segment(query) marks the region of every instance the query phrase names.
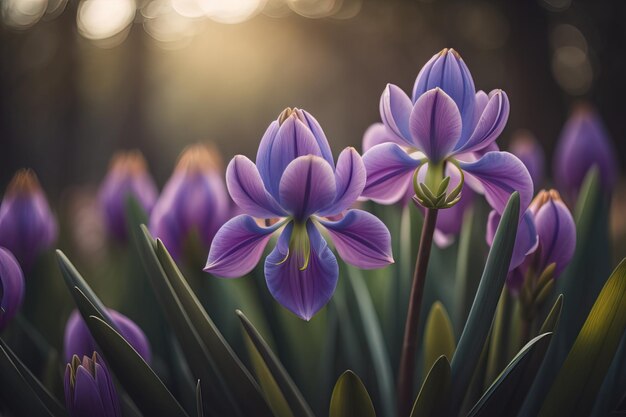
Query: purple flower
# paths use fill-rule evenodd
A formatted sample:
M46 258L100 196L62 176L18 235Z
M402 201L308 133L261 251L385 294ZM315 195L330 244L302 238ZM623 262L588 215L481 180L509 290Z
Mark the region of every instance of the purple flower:
M618 173L618 166L611 140L599 115L588 105L584 104L575 108L569 119L564 126L556 147L554 161L554 175L556 183L570 201L575 199L587 173L594 166L598 167L601 183L606 193L610 193L615 185Z
M91 357L84 355L82 361L75 354L65 368L64 386L66 407L70 417L121 417L122 415L118 396L111 375L98 353L94 351Z
M0 246L0 332L4 329L13 318L17 312L22 303L24 295L24 289L25 283L23 273L17 261L10 251Z
M338 275L338 262L321 233L326 233L344 261L361 268L378 268L392 263L390 235L386 227L378 218L364 211L350 208L362 192L367 177L360 155L352 148L346 148L339 156L336 166L327 140L318 122L304 110L287 108L268 128L260 143L255 163L241 155L235 156L228 166L226 176L228 189L232 198L244 213L230 220L218 232L211 246L205 271L221 277L239 277L251 271L261 258L265 247L273 234L280 232L276 245L265 261L265 275L269 291L279 303L303 319L308 320L329 301L336 287Z
M185 240L195 231L204 246L208 249L217 231L230 216L230 201L227 194L222 175L220 158L216 151L206 145L197 144L184 150L173 173L166 185L152 213L150 220L150 229L153 235L161 239L174 258L180 258L184 248Z
M99 200L110 235L120 241L125 241L127 237L126 222L126 202L129 197L133 197L147 213L151 211L157 197L158 191L148 171L146 162L141 153L136 151L119 152L112 158L109 170L101 185L99 192Z
M64 339L64 356L66 361L70 361L74 355L82 356L89 355L95 351L99 351L95 341L91 335L86 324L77 310L74 310L69 318L65 328ZM125 316L112 309L107 309L108 312L120 333L126 340L148 364L151 360L151 351L149 341L138 325Z
M50 247L57 237L57 224L35 174L32 170L21 170L16 173L8 187L0 208L0 246L4 246L12 252L18 260L23 268L30 268L40 253Z
M363 159L367 172L367 182L362 195L384 205L396 202L404 195L414 175L426 165L425 183L415 186L416 193L425 185L433 194L443 179L447 168L452 168L465 176L460 179L479 193L485 194L486 199L497 212L501 213L512 191L519 191L523 208L527 207L533 195L533 184L527 169L519 159L510 153L494 150L494 142L505 126L509 112L509 100L502 90L494 90L488 95L481 91L476 92L471 75L461 57L453 50L444 49L427 63L417 76L413 91L413 97L409 98L399 87L389 84L382 95L380 103L381 119L391 134L388 141L374 146L364 154ZM458 195L451 193L446 199L444 208L454 204ZM454 184L451 180L448 187L461 187L463 183Z
M523 130L516 132L513 137L510 148L511 152L519 158L524 164L528 170L535 186L542 186L544 179L544 171L545 157L543 149L535 137L528 131Z

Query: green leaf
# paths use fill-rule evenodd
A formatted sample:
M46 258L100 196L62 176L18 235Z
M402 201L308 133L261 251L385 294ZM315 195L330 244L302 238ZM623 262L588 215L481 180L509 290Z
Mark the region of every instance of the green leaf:
M456 346L454 334L451 321L445 308L441 302L437 301L432 305L426 321L424 335L424 358L423 360L424 376L440 356L452 357Z
M485 343L487 339L499 299L508 271L518 226L520 206L519 192L514 192L509 199L497 229L493 242L474 301L451 363L452 381L449 410L451 414L456 414L460 408Z
M95 316L90 316L86 322L94 338L104 353L107 363L143 414L150 416L163 415L174 417L188 417L187 414L150 367L122 336L103 320Z
M584 324L554 382L543 404L539 416L544 417L567 415L572 417L579 416L587 416L591 411L597 393L614 355L626 326L626 259L624 259L613 272L604 286L594 304Z
M518 411L509 409L509 401L515 395L520 394L520 391L527 391L530 385L519 387L525 372L529 371L530 373L535 374L541 362L535 363L533 369L529 370L534 354L538 353L542 360L549 345L551 339L552 333L544 333L529 341L509 364L500 375L488 389L472 409L467 417L512 416Z
M252 345L264 362L294 415L300 417L314 417L313 412L280 361L245 315L238 309L236 313L240 320L244 330L251 341Z
M197 381L196 390L196 402L197 416L200 417L204 417L203 405L202 396L201 384L200 380Z
M376 415L372 402L367 390L358 376L348 369L339 378L336 383L331 397L329 417L376 417Z
M383 411L383 415L388 416L393 416L395 412L394 397L394 387L393 376L385 342L383 338L381 327L369 292L359 270L346 264L347 277L354 293L366 340L371 356L373 369L376 376L380 393Z
M443 406L444 399L447 398L447 393L450 386L451 374L450 365L446 357L442 355L435 362L427 375L415 401L410 417L431 417L437 415Z

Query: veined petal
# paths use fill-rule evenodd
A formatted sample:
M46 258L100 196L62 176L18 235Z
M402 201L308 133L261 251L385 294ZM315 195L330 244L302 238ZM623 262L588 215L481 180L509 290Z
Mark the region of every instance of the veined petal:
M461 135L462 121L457 105L441 88L436 88L421 95L416 102L410 117L410 131L417 148L422 150L431 161L438 162L448 156L455 146Z
M368 128L364 134L362 143L362 147L363 153L367 151L376 145L389 142L393 142L398 144L402 146L406 146L406 141L397 139L396 136L389 132L388 128L384 124L380 123L374 123Z
M307 255L300 250L292 250L289 254L284 254L284 245L278 245L267 257L265 263L265 275L269 291L278 302L295 314L305 320L310 320L330 299L335 290L338 276L338 266L336 258L319 232L309 220L306 225L306 232L310 241L310 252L306 263Z
M321 153L322 158L323 158L330 164L333 169L335 168L333 155L329 144L325 134L321 126L317 120L308 112L304 110L300 109L305 120L307 125L313 134L316 140Z
M300 157L292 161L287 167L280 182L279 193L281 206L298 220L303 220L320 210L328 207L334 201L337 194L337 186L332 168L325 160L320 157L310 155Z
M234 202L246 213L259 218L265 218L280 217L284 215L284 211L280 207L271 194L266 190L261 177L254 163L246 157L242 155L236 155L228 165L226 173L226 179L228 190Z
M533 252L537 249L538 241L537 231L535 225L532 213L527 209L521 219L519 224L513 252L508 271L512 271L523 263L527 255ZM489 246L491 246L499 223L501 218L500 214L493 209L489 215L487 226L486 239Z
M336 195L335 200L332 205L318 212L320 216L334 215L340 213L351 206L358 198L361 194L364 188L366 181L366 172L364 164L361 157L355 149L350 147L341 152L339 156L335 172L336 188Z
M482 90L478 90L475 95L475 104L473 112L473 120L472 127L476 126L478 123L489 101L489 96Z
M326 228L338 253L343 260L357 267L364 269L380 268L393 263L390 233L384 223L375 216L362 210L354 209L348 211L342 219L336 222L320 220L321 224Z
M76 370L76 376L74 388L74 393L72 410L71 414L78 416L108 417L106 416L104 408L96 382L88 370L81 365Z
M415 159L409 155L395 143L383 143L385 144L376 145L364 154L362 159L366 169L367 175L366 185L362 193L363 196L381 204L391 204L396 202L402 198L410 185L414 171L421 165L422 161Z
M484 192L485 196L491 207L501 214L507 202L509 197L514 191L518 191L520 195L521 208L525 210L529 206L533 193L533 183L527 169L519 159L510 153L509 152L488 152L481 158L474 162L465 162L459 161L460 168L465 172L466 176L471 177L480 183L481 187L475 187L472 181L467 181L467 184L471 186L479 193ZM520 217L524 214L522 210Z
M396 142L402 142L408 145L413 145L411 138L409 127L409 119L413 106L409 97L398 86L389 83L383 92L380 101L380 110L381 118L384 124L388 129L390 133L396 137Z
M272 157L274 150L274 146L276 138L276 135L280 126L279 122L276 120L269 125L260 141L256 157L256 165L260 175L265 185L266 189L270 190L270 181L272 177L270 170L272 163Z
M504 91L500 90L496 90L490 94L488 102L478 120L470 137L465 141L458 143L454 151L460 153L465 152L472 152L479 151L493 143L501 133L505 126L508 119L510 108L508 97Z
M223 225L217 233L212 243L204 271L220 277L231 278L240 277L250 272L258 262L273 232L277 230L282 224L278 223L270 227L265 228L258 225L253 217L245 215L238 215Z

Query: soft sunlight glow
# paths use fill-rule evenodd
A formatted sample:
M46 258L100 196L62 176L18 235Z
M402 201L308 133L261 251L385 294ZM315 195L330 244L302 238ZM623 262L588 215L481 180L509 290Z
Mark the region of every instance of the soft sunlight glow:
M136 10L135 0L84 0L79 4L77 16L77 22L79 31L84 37L94 40L100 40L110 38L120 33L130 25L134 18Z
M30 27L39 21L46 11L48 4L48 0L3 0L1 8L2 12L2 17L5 24L16 29L25 29Z
M259 0L230 0L226 1L222 0L199 0L200 5L210 19L222 23L239 23L249 19L261 11L265 5L265 1Z

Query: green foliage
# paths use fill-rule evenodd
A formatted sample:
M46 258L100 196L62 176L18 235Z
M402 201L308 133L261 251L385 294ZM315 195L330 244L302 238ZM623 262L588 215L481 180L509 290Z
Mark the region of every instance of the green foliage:
M451 372L450 365L446 357L442 355L435 362L428 373L415 401L410 417L426 417L438 415L444 407L445 401L448 397L448 391L450 386L451 376Z
M358 376L349 370L343 373L337 381L332 394L330 405L329 417L377 417L371 400L367 390Z
M446 310L442 303L437 301L432 306L426 321L424 336L424 343L423 366L425 370L424 375L428 371L441 355L447 358L452 357L456 346L453 329L450 319Z

